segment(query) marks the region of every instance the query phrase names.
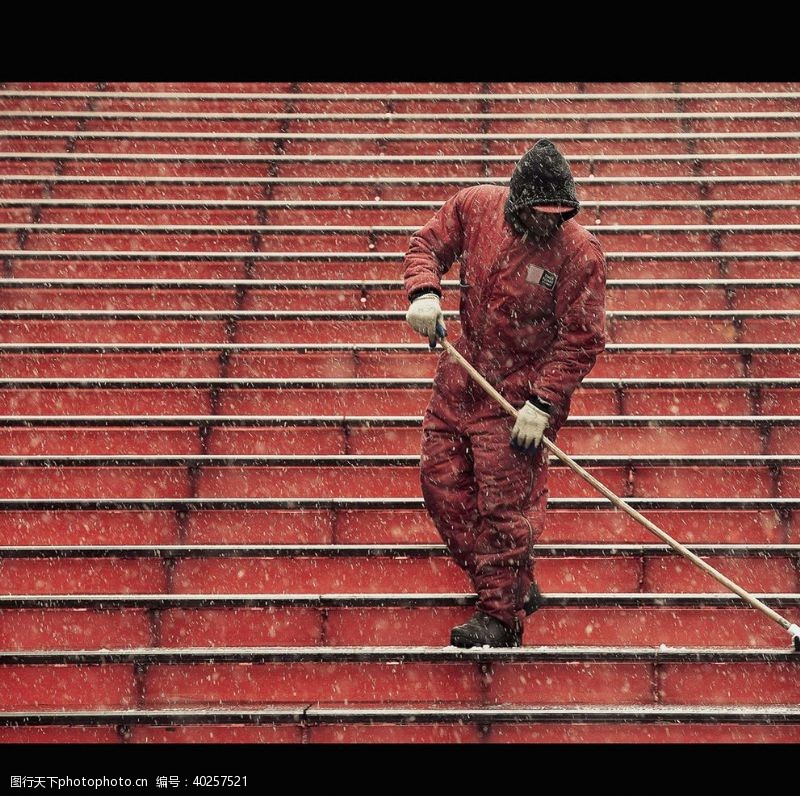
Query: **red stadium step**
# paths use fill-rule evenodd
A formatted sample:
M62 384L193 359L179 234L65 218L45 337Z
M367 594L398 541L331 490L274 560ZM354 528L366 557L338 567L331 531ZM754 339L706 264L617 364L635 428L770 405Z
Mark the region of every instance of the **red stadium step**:
M377 509L335 512L321 509L301 509L206 510L190 512L180 529L178 512L163 510L64 510L59 512L36 510L6 510L0 513L0 539L10 545L105 544L173 544L183 532L190 543L215 544L253 543L258 544L373 544L442 543L431 521L421 504L419 509ZM711 510L699 508L692 510L649 509L645 512L648 518L681 541L687 543L714 543L722 538L730 543L775 544L798 539L798 524L794 518L787 519L774 509ZM652 543L655 537L620 511L559 508L551 502L540 543Z
M113 181L84 183L79 179L74 181L57 179L53 179L50 197L56 199L95 201L118 200L158 200L171 199L175 201L189 200L193 201L204 200L212 205L221 200L232 200L257 202L263 200L266 181L256 178L242 182L231 180L223 180L219 182L192 181L188 182L159 181L158 178L144 181L118 182ZM0 192L2 192L4 183L0 180Z
M238 415L261 414L290 414L294 415L333 414L380 415L399 413L410 415L423 415L431 396L431 390L426 387L421 389L397 388L388 388L378 391L334 388L329 390L285 389L260 390L256 389L240 390L223 389L220 394L220 413ZM576 412L608 415L617 413L616 400L613 390L590 390L574 395L573 407ZM747 400L741 400L736 403L737 412L726 412L727 406L710 402L720 413L748 413ZM684 403L698 403L689 399Z
M108 744L123 743L116 726L93 727L67 726L25 726L13 725L9 727L0 727L0 743L53 744L85 743L89 744L96 743ZM163 732L168 737L168 729Z
M10 414L35 415L79 415L83 414L128 415L134 407L139 406L139 411L154 414L172 415L211 414L211 397L208 388L181 390L158 389L142 390L111 389L107 390L86 390L66 388L51 390L44 389L16 390L0 389L0 400Z
M102 511L80 510L47 511L26 509L0 512L0 538L4 545L118 545L134 541L138 544L175 544L180 536L179 517L175 511L157 510L118 510Z
M241 259L210 261L199 259L175 260L144 259L139 261L134 260L96 259L90 260L72 259L62 260L56 257L37 259L19 257L11 262L13 276L19 278L71 278L94 279L242 279L247 277Z
M472 608L438 608L328 608L326 616L312 608L291 608L161 609L159 619L160 647L181 647L384 646L447 646L451 628L467 620L474 613ZM582 607L543 607L526 621L524 639L525 646L669 646L748 648L756 646L787 649L786 632L750 608L602 608ZM101 641L100 648L119 648L119 620L129 615L144 618L140 609L115 609L110 611L45 609L25 612L25 621L17 617L21 609L4 609L6 648L16 650L75 649L75 633L66 631L63 623L80 618L81 633ZM30 620L35 617L41 626L31 629ZM110 626L109 617L118 620Z
M303 742L306 732L301 726L276 724L271 726L224 726L216 723L212 725L186 726L134 726L130 728L130 742L150 744L157 743L187 744L192 743L208 743L277 744L281 743L298 744Z
M355 705L367 703L393 704L400 702L479 705L527 702L531 704L568 704L578 702L632 704L651 704L653 700L650 682L651 667L647 664L596 664L572 667L568 664L537 664L537 677L532 665L494 664L488 693L483 690L480 668L473 663L455 663L449 664L421 663L397 665L361 663L357 665L315 663L310 665L295 664L160 666L150 667L147 672L145 704L152 707L185 705L200 706L210 700L217 704L243 704L312 702L322 705L338 702ZM35 695L17 701L7 700L4 709L35 707ZM80 667L66 667L74 671Z
M608 645L634 646L640 644L678 646L682 645L747 647L756 644L767 646L786 647L785 633L755 611L742 609L613 609L606 607L600 610L588 608L542 608L526 622L524 640L525 646L552 645ZM472 610L431 613L406 609L363 609L356 612L348 609L330 609L326 625L326 641L331 646L352 646L379 644L446 645L451 627L472 616Z
M3 649L11 650L62 649L90 648L95 649L150 647L155 641L153 616L145 609L129 609L85 612L72 609L15 609L3 611L0 626L0 639Z
M129 594L144 593L153 594L166 593L168 589L166 568L163 562L157 559L116 559L6 559L2 561L2 571L6 580L1 592L7 594Z
M158 455L166 450L173 455L195 455L201 453L200 433L196 426L166 428L126 427L121 423L115 427L112 423L109 428L82 427L78 424L67 424L62 426L42 427L0 428L0 444L7 455L29 456L34 455L110 455L122 453L145 455Z
M198 115L193 117L177 115L160 118L129 118L122 116L95 116L87 114L83 128L84 132L124 132L157 134L162 132L171 133L219 133L223 134L242 133L246 134L277 133L281 132L282 122L280 118L261 117L256 119L248 118L233 118L228 116L220 118ZM15 120L15 127L20 123Z
M212 206L202 207L118 207L72 206L62 207L43 205L39 223L68 225L83 224L112 225L200 225L215 226L238 225L254 225L258 223L258 210L254 208L219 209ZM775 223L781 223L784 216Z
M33 231L28 240L28 248L37 251L106 251L203 252L207 251L241 253L251 249L251 241L248 235L227 234L223 236L211 234L179 235L153 234L144 235L135 233L125 234L108 234L103 232L91 233L83 235L77 234ZM318 240L303 241L303 246L299 240L297 248L308 250L314 241L318 247L323 246L324 239L321 235ZM359 251L353 240L351 245L343 246L344 250ZM284 241L290 250L295 250L295 246L289 246L293 241ZM326 249L335 241L328 237ZM267 250L280 250L269 247ZM276 241L279 245L282 239Z
M113 309L130 310L134 309L153 310L233 310L235 306L235 297L233 288L226 290L167 290L163 289L147 290L95 290L86 288L49 290L45 289L17 289L5 287L0 289L0 309L59 309L94 310Z
M65 497L90 499L114 496L120 498L181 498L190 496L190 477L186 468L99 468L85 467L63 468L16 468L10 467L3 470L3 482L0 486L0 498L20 498L39 499Z
M165 564L157 559L4 559L2 569L9 585L1 590L7 594L164 594L168 592L199 594L257 594L290 592L301 582L312 593L343 594L352 593L367 594L423 592L433 594L459 592L471 589L468 579L451 560L442 558L420 559L385 559L291 558L282 557L269 559L184 559L177 562L167 588ZM555 591L630 593L638 590L641 562L635 559L553 559L537 563L537 579L542 589ZM759 588L780 584L780 591L789 591L786 584L797 585L791 562L775 561L766 582L759 580ZM723 570L729 573L738 571L729 563Z
M280 449L290 449L297 454L418 454L420 449L421 427L365 428L354 426L348 428L346 442L342 428L333 427L311 428L236 428L214 427L209 434L209 454L268 454ZM634 454L645 450L653 454L716 454L777 453L775 449L762 451L763 444L758 427L700 427L674 428L605 426L599 421L594 428L564 427L559 434L559 446L568 451L572 450L587 454ZM782 429L782 437L788 445L790 440L798 440L800 433L792 429Z
M293 584L306 583L316 591L327 593L352 592L365 593L384 593L400 588L431 593L454 592L470 588L466 576L449 559L391 560L360 560L356 571L352 561L331 559L287 559L280 560L232 559L225 561L198 559L180 561L174 573L173 589L200 594L214 583L215 593L252 593L292 590ZM536 580L544 591L605 592L633 592L639 589L641 574L644 569L644 588L649 591L725 592L724 588L707 575L674 556L670 559L645 559L644 565L637 559L601 559L597 558L536 559ZM794 562L790 558L760 559L736 559L705 557L706 561L746 589L790 593L798 589L798 576ZM108 593L123 593L106 586ZM70 587L69 593L78 592L78 588Z
M209 156L227 155L234 159L241 156L268 155L275 154L275 142L270 139L226 138L221 136L208 139L197 138L185 139L171 137L167 138L87 137L83 135L77 138L74 150L76 154L99 154L105 157L117 154L122 159L134 154L139 155L148 154L174 156L188 155L193 156Z
M220 351L188 351L180 353L165 352L143 353L130 352L122 353L101 352L96 354L86 353L39 353L19 354L0 351L0 369L6 378L166 378L216 378L220 372Z
M185 321L162 320L157 323L121 320L93 321L42 320L38 321L8 321L0 332L0 342L26 343L66 343L73 342L96 343L134 342L138 343L177 342L187 342L224 343L226 338L223 320Z
M202 465L198 467L195 485L197 497L229 498L354 497L415 497L419 495L419 474L417 466L378 465L353 467L285 465L238 467L231 463L227 466ZM125 498L188 497L188 466L118 466L112 458L112 466L93 466L88 460L72 467L45 459L46 466L5 466L0 498ZM707 464L683 467L642 465L622 467L587 466L589 471L616 493L642 497L701 497L710 490L718 497L771 497L776 490L775 481L768 466L714 466ZM551 469L549 482L552 493L561 497L594 497L594 490L567 468L558 466ZM781 467L780 483L783 497L796 495L800 467ZM727 478L721 481L720 475L723 470Z
M421 505L419 509L381 509L335 512L316 510L293 511L237 510L192 512L187 520L187 540L192 543L229 544L240 542L281 544L316 543L366 544L375 543L442 543L427 513ZM680 541L687 543L713 542L723 539L730 543L756 543L773 544L798 538L800 526L794 518L787 520L771 509L711 510L698 508L694 510L646 510L648 518ZM540 542L585 543L608 543L653 542L653 535L622 512L573 509L560 509L551 502ZM32 543L51 538L50 532L45 527L32 536ZM12 539L26 539L26 529ZM32 528L40 528L31 518Z
M487 732L486 724L392 725L381 723L313 726L308 729L308 738L310 743L516 743L520 744L533 743L680 743L796 743L800 737L800 729L792 725L755 724L747 725L720 722L714 725L688 723L690 719L677 725L660 723L634 724L626 717L621 717L618 723L587 724L575 719L566 723L529 721L504 724L491 724ZM149 741L154 733L146 736Z
M24 665L0 667L0 710L41 709L73 709L131 707L136 706L136 679L132 667L111 665L100 667L53 667Z

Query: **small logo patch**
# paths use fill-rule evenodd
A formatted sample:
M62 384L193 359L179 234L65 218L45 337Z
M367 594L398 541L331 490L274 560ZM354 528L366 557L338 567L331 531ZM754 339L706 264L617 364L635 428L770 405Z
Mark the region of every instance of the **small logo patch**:
M538 284L552 291L555 285L557 277L554 273L535 265L531 264L528 268L526 279L527 283Z

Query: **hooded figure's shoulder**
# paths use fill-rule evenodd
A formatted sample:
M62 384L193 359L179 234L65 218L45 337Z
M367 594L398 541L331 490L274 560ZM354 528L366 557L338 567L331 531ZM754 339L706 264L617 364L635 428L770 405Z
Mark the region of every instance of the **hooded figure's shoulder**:
M509 191L507 187L485 184L480 184L460 190L456 195L457 200L460 211L466 216L502 214L505 203L508 197Z
M562 230L563 240L567 247L574 253L590 247L602 254L602 250L598 239L590 230L583 226L573 218L564 223Z

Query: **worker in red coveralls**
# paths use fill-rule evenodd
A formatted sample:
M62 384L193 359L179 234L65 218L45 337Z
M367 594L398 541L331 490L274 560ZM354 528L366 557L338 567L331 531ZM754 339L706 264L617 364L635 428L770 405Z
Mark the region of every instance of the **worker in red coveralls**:
M516 165L508 187L479 185L458 191L412 239L404 260L404 282L410 303L406 321L435 346L436 334L446 335L440 303L441 279L456 259L460 262L460 315L462 335L453 345L519 412L516 421L470 377L460 364L446 353L440 354L431 398L424 417L421 458L421 485L426 508L456 562L468 573L478 597L474 617L451 631L451 645L460 646L520 647L525 619L542 603L534 577L531 547L543 530L547 495L548 454L541 442L543 434L553 441L569 413L571 395L604 349L605 260L597 239L573 219L580 208L567 160L550 141L540 139Z

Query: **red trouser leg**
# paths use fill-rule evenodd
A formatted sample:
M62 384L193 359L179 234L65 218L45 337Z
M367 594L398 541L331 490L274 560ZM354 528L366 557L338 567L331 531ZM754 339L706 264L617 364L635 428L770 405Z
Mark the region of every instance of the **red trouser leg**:
M459 417L445 404L438 401L435 409L432 401L423 421L420 480L425 504L438 531L457 564L474 580L475 560L473 552L476 530L480 522L478 511L477 486L469 438L459 431Z
M533 579L533 562L529 549L543 530L547 500L547 451L542 445L533 453L523 452L510 446L510 436L515 420L487 396L460 404L450 405L435 391L423 423L421 482L425 504L440 534L459 565L468 572L478 596L477 608L512 627L521 625L525 615L522 604Z

